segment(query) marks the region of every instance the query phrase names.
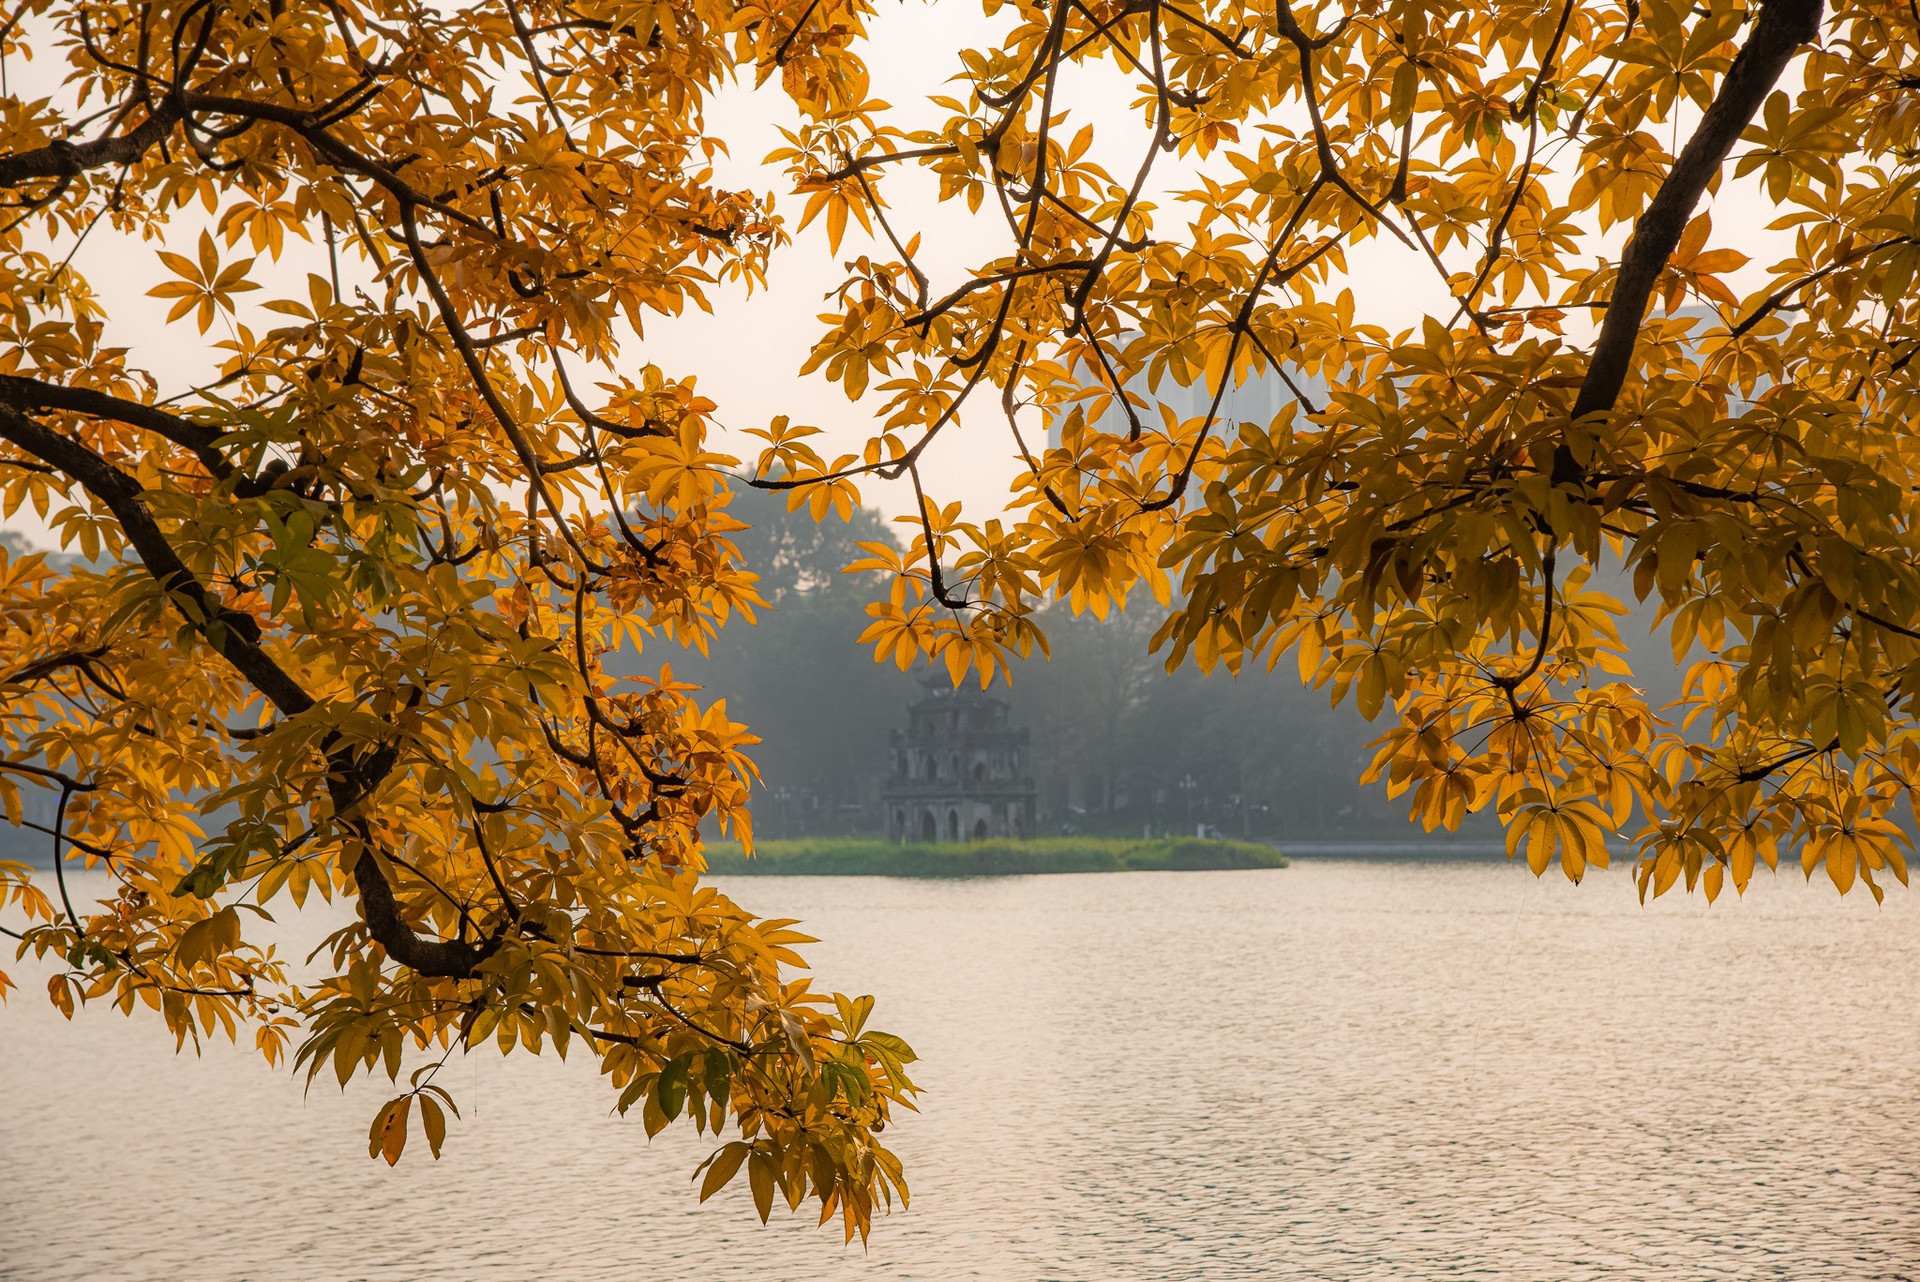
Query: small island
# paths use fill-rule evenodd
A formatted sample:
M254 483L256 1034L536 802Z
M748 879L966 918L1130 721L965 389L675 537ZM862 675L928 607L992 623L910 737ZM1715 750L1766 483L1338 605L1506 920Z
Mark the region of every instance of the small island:
M1287 857L1274 847L1248 841L1190 838L1069 837L988 839L961 843L902 843L877 839L831 838L762 841L749 858L737 843L714 843L705 848L710 872L722 874L773 876L876 876L936 878L1131 871L1190 871L1285 868Z

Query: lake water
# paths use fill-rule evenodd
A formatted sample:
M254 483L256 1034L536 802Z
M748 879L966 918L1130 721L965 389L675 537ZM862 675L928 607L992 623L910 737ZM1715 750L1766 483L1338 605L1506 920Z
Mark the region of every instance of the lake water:
M879 1221L865 1251L803 1215L759 1226L742 1185L699 1207L688 1177L707 1146L671 1131L649 1145L635 1119L617 1119L589 1063L473 1056L448 1073L469 1119L456 1125L439 1164L410 1153L395 1170L365 1158L365 1127L383 1091L301 1087L232 1051L176 1060L159 1028L95 1011L64 1027L31 984L0 1015L0 1277L11 1279L604 1279L1229 1280L1916 1279L1920 1265L1920 900L1895 889L1886 906L1762 872L1745 902L1637 904L1626 873L1599 874L1578 889L1501 863L1326 860L1268 872L1090 875L950 882L766 878L729 883L748 907L805 917L824 982L882 996L875 1024L908 1037L923 1055L924 1112L896 1128L915 1196L911 1211Z

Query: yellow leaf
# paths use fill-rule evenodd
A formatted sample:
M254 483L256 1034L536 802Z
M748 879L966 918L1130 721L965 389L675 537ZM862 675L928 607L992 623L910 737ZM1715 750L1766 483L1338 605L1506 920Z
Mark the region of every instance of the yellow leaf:
M446 1133L447 1125L445 1115L439 1104L430 1096L423 1094L420 1098L422 1125L433 1157L437 1160L440 1156Z
M369 1156L383 1159L391 1166L397 1162L406 1144L408 1120L412 1097L404 1095L388 1101L377 1113L370 1129Z
M744 1142L734 1141L722 1146L708 1160L706 1172L699 1191L699 1200L704 1202L731 1180L751 1150L750 1146Z
M760 1150L754 1149L748 1159L748 1177L755 1209L763 1223L767 1221L771 1211L775 1177L775 1172L773 1160Z

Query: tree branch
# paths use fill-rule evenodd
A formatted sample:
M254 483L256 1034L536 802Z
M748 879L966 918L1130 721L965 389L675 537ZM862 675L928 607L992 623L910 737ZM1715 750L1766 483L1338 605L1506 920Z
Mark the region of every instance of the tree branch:
M135 162L166 136L183 113L177 104L170 101L159 105L152 115L129 132L78 143L57 140L41 148L0 155L0 188L16 187L25 182L49 178L69 180L90 169Z
M1757 22L1696 130L1641 217L1624 250L1618 274L1586 374L1572 410L1573 419L1612 409L1624 385L1635 344L1655 283L1677 245L1698 200L1800 46L1816 38L1824 0L1761 0ZM1569 447L1563 444L1555 453L1555 479L1572 479L1563 473L1577 474Z
M54 432L0 402L0 438L48 462L78 483L113 513L139 560L162 587L176 612L284 715L294 716L316 707L316 700L260 645L260 628L253 618L220 602L186 566L147 509L139 482L83 445ZM427 977L468 978L497 945L423 938L405 921L384 870L380 867L367 824L350 813L394 766L398 752L389 745L372 752L356 752L331 735L323 744L328 760L328 790L335 809L363 847L352 869L370 934L395 961Z
M40 410L60 410L109 420L150 431L192 452L216 479L224 479L234 474L233 466L215 445L221 432L142 402L129 400L91 389L66 386L14 375L0 374L0 402L24 413Z

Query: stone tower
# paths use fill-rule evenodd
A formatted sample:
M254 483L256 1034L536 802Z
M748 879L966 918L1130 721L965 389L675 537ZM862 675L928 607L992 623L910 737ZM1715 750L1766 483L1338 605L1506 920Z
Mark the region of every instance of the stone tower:
M891 732L889 776L881 794L888 835L894 841L948 841L1032 835L1034 829L1036 789L1031 772L1029 732L1008 723L1008 704L967 683L955 689L943 672L922 678L923 695L910 706L908 728Z

